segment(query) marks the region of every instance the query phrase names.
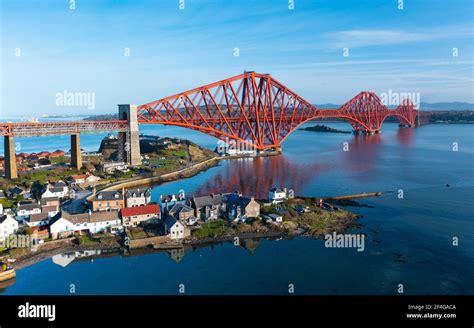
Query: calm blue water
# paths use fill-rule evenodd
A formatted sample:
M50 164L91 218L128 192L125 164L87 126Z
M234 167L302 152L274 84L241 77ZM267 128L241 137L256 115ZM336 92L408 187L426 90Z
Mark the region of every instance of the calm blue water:
M399 129L396 124L383 124L383 134L372 137L296 131L285 141L282 156L265 158L226 161L192 178L154 187L153 198L185 189L188 195L222 191L240 190L249 195L265 197L267 188L280 185L294 188L297 194L311 196L337 195L370 191L385 191L384 197L360 201L375 208L350 208L364 217L359 220L361 227L352 232L367 233L365 252L358 252L353 249L326 249L323 241L304 238L274 241L262 240L248 249L227 244L187 250L183 259L177 263L168 253L135 254L124 257L119 255L91 260L76 260L63 268L49 259L18 271L16 283L6 290L4 294L68 294L70 284L75 284L77 294L178 294L178 284L184 284L186 294L285 294L289 283L294 284L296 294L396 294L398 284L403 283L405 294L474 294L474 259L473 222L474 206L472 200L474 189L474 127L469 125L432 125L414 129ZM140 130L147 134L176 136L189 139L209 148L217 146L215 139L193 131L173 127L145 126ZM69 149L69 138L45 137L40 147L37 139L18 139L23 151ZM97 150L102 135L84 135L81 140L84 150ZM335 123L331 127L349 130L349 124ZM459 238L459 247L452 246L453 235ZM404 199L397 198L398 189L403 189ZM350 151L342 151L346 141ZM460 150L452 151L454 141Z

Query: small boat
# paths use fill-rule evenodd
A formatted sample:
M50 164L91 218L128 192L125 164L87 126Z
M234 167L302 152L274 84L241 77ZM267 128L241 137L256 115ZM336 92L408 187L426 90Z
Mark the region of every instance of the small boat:
M2 268L0 271L0 282L6 281L8 280L16 277L16 273L14 269L10 266L6 264L4 264L3 263Z

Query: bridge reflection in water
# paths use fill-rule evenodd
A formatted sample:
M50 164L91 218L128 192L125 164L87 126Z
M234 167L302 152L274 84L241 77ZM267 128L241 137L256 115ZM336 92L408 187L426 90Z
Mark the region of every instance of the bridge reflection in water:
M328 161L326 157L319 154L317 149L307 151L314 153L314 157L304 160L294 161L283 154L275 156L234 159L226 161L215 174L198 188L196 194L203 195L222 192L239 191L248 196L254 196L260 199L266 199L268 190L274 187L285 187L294 189L297 194L316 179L320 174L334 170L343 170L350 173L358 173L369 172L376 169L377 163L380 162L383 142L383 134L373 135L353 135L348 144L349 151L343 151L343 145L339 144L335 145L340 154L335 156L334 161ZM413 141L413 129L398 129L396 142L405 146L411 145ZM366 180L371 178L371 174L356 174L355 177Z

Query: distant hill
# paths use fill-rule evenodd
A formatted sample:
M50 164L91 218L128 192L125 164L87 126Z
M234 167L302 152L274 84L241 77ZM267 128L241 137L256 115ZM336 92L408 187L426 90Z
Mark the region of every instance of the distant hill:
M425 110L439 111L452 110L474 110L474 104L465 102L447 102L431 103L421 102L420 105L420 109Z

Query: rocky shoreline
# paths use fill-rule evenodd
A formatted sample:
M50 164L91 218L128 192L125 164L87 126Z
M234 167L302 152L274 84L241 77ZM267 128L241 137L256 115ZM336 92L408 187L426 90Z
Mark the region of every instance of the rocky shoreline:
M178 249L188 246L202 246L228 242L239 243L248 239L258 239L291 238L300 236L318 239L323 239L325 235L335 232L342 233L359 226L357 221L361 216L341 208L337 208L330 204L325 204L331 210L323 209L315 205L315 197L298 197L288 201L288 208L284 214L284 221L278 224L274 222L261 220L245 223L231 223L223 221L214 228L209 227L209 235L200 236L192 235L181 241L173 243L171 248L169 243L153 245L147 244L142 249L152 249L160 251L166 251L172 249ZM58 254L77 251L94 250L101 250L106 253L117 252L128 249L122 245L122 241L119 237L105 236L96 238L94 243L81 245L77 237L52 241L39 245L35 252L28 249L20 249L14 254L9 255L16 260L13 264L14 269L20 269L34 264ZM311 210L296 213L293 208L304 205ZM269 209L265 209L264 214L268 214Z

